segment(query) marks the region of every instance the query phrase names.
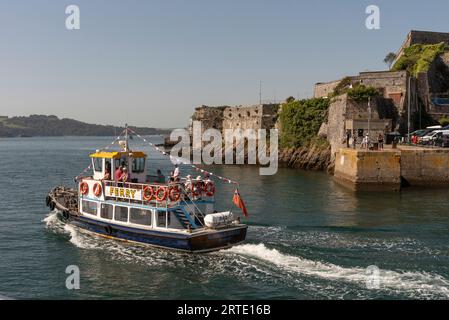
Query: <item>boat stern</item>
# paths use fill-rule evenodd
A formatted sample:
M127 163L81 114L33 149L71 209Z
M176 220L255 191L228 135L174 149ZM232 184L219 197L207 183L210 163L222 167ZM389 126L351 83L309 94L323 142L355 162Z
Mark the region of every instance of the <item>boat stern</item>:
M214 229L208 229L204 232L200 233L196 235L194 233L190 239L189 247L191 252L201 252L216 251L222 249L229 248L244 241L246 237L247 229L247 225L240 224L229 228L216 230Z

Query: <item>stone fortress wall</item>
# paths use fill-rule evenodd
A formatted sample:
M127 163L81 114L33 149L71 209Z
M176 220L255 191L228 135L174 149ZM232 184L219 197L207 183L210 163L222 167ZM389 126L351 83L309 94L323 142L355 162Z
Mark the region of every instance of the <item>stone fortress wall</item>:
M217 107L204 105L196 108L190 123L190 132L192 132L192 125L193 121L202 121L202 131L212 128L217 129L223 132L224 129L252 129L256 130L261 129L271 129L275 127L280 106L279 104L259 104L261 105L241 106L237 106L233 107L229 106L221 106Z
M396 54L396 58L392 65L402 56L406 48L416 44L436 44L441 42L445 42L449 44L449 33L435 32L423 31L411 30L406 37L406 38Z
M269 129L273 128L276 122L279 108L279 104L260 104L262 105L228 107L224 109L223 116L223 129L262 129Z
M339 80L328 82L324 82L316 83L314 87L314 97L317 98L329 97L329 95L333 93L334 90L341 81L343 79L339 79Z
M370 132L373 139L380 133L389 132L396 130L405 133L407 126L407 97L409 88L408 83L410 80L411 114L418 108L416 96L417 88L416 81L409 75L407 71L379 71L377 72L361 72L359 75L346 77L347 80L354 85L359 84L376 88L382 93L381 96L376 98L371 101L371 115L368 114L368 103L358 103L349 99L346 94L333 98L329 108L327 121L322 127L320 131L320 135L328 140L331 146L332 154L334 154L340 147L344 146L344 141L346 137L346 129L354 130L355 124L366 131L368 127L361 122L363 121L367 122L369 117L371 120ZM319 83L315 85L315 98L328 97L343 79L326 83ZM351 126L348 126L348 121L352 121Z

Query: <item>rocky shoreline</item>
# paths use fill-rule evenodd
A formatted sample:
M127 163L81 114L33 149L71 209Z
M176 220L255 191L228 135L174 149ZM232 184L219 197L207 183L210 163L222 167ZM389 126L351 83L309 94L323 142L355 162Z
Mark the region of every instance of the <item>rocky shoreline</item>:
M330 147L324 148L314 145L308 147L290 148L286 148L279 151L279 165L282 167L286 167L296 169L300 169L320 171L327 171L328 173L332 173L334 168L334 161L331 156L331 151Z

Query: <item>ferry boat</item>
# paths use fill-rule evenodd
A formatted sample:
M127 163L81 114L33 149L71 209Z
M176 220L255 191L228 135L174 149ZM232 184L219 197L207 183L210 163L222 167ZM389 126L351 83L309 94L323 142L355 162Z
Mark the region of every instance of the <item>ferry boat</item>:
M240 218L230 211L222 212L215 212L215 183L207 176L193 179L188 176L178 178L171 182L161 181L156 177L147 174L146 169L147 155L141 151L128 149L128 129L126 129L126 139L119 141L120 151L98 150L90 155L91 161L91 175L76 178L76 189L60 186L49 192L45 203L53 210L57 210L58 218L64 222L105 237L187 252L207 252L228 248L245 240L247 225L241 223ZM130 180L114 180L116 171L120 167L126 167Z

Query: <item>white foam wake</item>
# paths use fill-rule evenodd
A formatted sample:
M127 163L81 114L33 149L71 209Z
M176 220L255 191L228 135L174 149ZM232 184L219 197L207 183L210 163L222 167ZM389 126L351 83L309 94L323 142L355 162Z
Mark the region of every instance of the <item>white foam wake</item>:
M46 228L54 232L59 233L65 233L64 230L64 223L58 219L57 212L58 211L54 210L47 215L48 216L41 221L44 222L45 222Z
M62 234L68 234L70 237L70 242L80 248L89 249L93 249L97 247L95 241L90 237L82 232L72 225L66 224L59 219L57 215L57 211L52 211L47 217L42 220L46 224L46 228L57 233Z
M64 230L68 233L70 234L70 242L76 246L83 249L92 249L99 248L97 247L95 239L92 238L91 235L85 234L82 231L75 227L71 225L67 224L64 225Z
M367 269L359 267L343 267L333 264L309 260L296 256L292 256L284 254L275 249L269 249L263 244L246 244L231 248L226 251L262 260L270 263L286 271L329 280L337 280L357 283L366 286L370 279L367 273ZM414 296L421 296L421 297L438 295L449 299L449 281L440 275L436 275L423 272L401 272L386 270L380 270L379 276L379 290L384 289L410 293Z

